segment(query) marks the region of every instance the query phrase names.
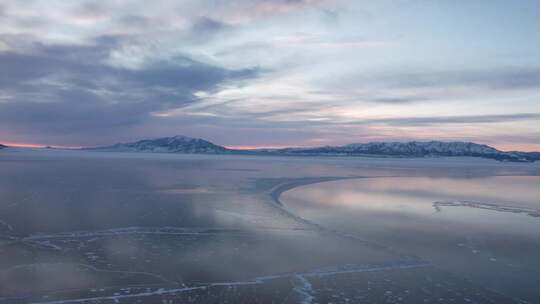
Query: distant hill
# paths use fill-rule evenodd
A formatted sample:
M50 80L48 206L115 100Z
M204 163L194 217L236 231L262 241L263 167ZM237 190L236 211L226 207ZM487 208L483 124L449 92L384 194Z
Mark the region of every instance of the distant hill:
M90 148L84 150L107 151L132 152L144 152L167 153L178 153L201 154L213 154L224 153L228 151L226 148L212 143L202 139L183 136L176 136L172 137L166 137L154 139L148 139L130 143L121 143L110 146Z
M0 149L8 148L7 147L7 146L0 144Z
M540 159L540 152L521 152L517 151L505 152L486 145L469 142L448 142L434 141L420 142L416 141L408 142L376 142L356 144L351 144L340 146L330 146L307 148L297 148L246 150L236 150L223 147L202 139L183 136L176 136L153 139L148 139L130 143L121 143L110 146L90 148L84 150L101 151L137 152L176 153L203 154L233 154L256 155L333 156L373 156L396 157L479 157L502 161L521 162L532 162Z

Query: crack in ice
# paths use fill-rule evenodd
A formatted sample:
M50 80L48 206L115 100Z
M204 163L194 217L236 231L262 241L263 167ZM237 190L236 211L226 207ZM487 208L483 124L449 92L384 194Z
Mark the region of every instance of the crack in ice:
M290 273L256 277L252 280L242 281L207 283L201 283L201 286L167 289L163 288L153 291L131 294L117 295L87 298L41 302L32 302L36 304L52 304L75 303L80 303L104 300L112 300L114 301L126 298L146 297L150 296L168 294L173 294L197 290L207 289L212 287L223 286L241 286L259 284L263 284L267 281L276 279L291 278L295 279L297 283L293 288L303 298L301 304L307 304L312 303L315 298L313 295L314 291L313 287L306 277L322 277L343 274L371 272L390 270L429 267L433 265L426 263L394 262L389 265L371 266L359 266L351 265L315 270L306 272Z

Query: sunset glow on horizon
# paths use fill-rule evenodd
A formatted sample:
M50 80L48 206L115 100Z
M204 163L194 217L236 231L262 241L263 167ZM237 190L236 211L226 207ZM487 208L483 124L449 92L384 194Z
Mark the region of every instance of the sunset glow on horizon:
M53 148L66 149L75 149L84 148L81 146L73 146L53 145L34 144L32 143L24 143L4 142L0 142L0 144L2 144L9 147L20 148L44 148L49 147Z

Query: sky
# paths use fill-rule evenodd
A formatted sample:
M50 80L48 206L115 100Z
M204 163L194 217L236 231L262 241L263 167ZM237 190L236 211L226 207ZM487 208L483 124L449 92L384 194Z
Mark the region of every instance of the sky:
M203 138L228 147L272 147L333 145L374 141L459 140L489 144L504 150L540 150L540 0L431 0L200 0L108 1L1 0L0 8L0 142L5 144L46 145L73 147L104 145L147 138L181 135Z

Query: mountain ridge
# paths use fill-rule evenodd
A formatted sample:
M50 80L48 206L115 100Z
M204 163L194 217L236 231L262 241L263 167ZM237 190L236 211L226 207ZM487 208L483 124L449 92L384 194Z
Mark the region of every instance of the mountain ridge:
M291 148L244 150L226 148L203 139L178 135L171 137L164 137L152 139L145 139L128 143L120 143L109 146L87 148L83 150L98 151L124 152L169 153L204 154L228 154L261 155L308 156L373 156L396 157L480 157L501 161L522 162L533 162L540 159L540 152L501 151L488 145L470 142L456 141L445 142L439 141L382 142L356 143L338 146L328 146L304 148Z
M227 148L217 145L203 139L187 137L187 136L178 135L171 137L163 137L152 139L145 139L134 142L126 143L119 143L109 146L86 148L83 150L106 151L131 152L143 152L166 153L179 153L196 154L200 153L203 154L208 153L212 154L223 153L227 151Z
M300 155L323 155L346 156L365 156L369 155L378 156L401 157L431 157L436 156L443 157L479 157L493 159L501 161L526 162L530 162L540 160L540 155L534 152L505 152L484 144L479 144L471 142L454 141L450 142L436 141L410 141L408 142L374 142L355 144L351 144L340 146L331 146L308 148L288 148L281 151L281 153Z

